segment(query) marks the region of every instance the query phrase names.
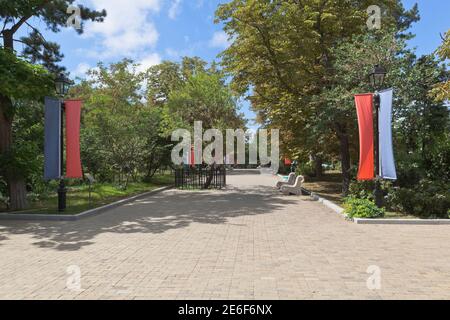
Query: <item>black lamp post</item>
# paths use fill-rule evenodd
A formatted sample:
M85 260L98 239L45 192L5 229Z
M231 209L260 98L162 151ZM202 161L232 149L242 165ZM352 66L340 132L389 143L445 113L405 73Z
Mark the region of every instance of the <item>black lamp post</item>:
M65 104L62 100L61 105L61 126L60 150L61 154L60 158L61 162L60 167L61 165L61 175L60 182L58 190L58 212L64 212L66 208L66 196L67 190L65 186L63 171L64 163L63 156L64 158L64 141L63 137L64 133L64 120ZM55 79L55 87L57 95L62 99L67 94L72 83L65 75L66 74L62 73Z
M376 90L374 95L375 115L375 147L376 169L376 175L374 195L376 205L381 208L383 205L383 193L381 189L381 183L380 160L380 153L379 146L380 148L379 133L379 122L380 100L380 96L378 92L383 85L385 77L387 73L383 67L379 65L375 65L373 71L370 73L369 78L372 87Z

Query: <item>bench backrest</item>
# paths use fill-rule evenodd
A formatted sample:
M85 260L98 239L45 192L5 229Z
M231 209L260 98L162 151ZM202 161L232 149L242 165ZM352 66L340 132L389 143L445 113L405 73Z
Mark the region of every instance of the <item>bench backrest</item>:
M296 177L296 174L294 173L290 173L288 177L287 184L289 185L293 185L295 181Z
M305 180L306 179L302 176L298 176L295 182L294 187L299 188L301 187Z

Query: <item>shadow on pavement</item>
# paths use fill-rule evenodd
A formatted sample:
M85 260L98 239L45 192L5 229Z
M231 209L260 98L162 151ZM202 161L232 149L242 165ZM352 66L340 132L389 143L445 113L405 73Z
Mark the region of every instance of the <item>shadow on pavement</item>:
M97 216L74 222L44 222L4 221L0 222L0 242L8 240L8 235L27 234L37 241L32 244L39 247L65 251L75 251L94 243L93 239L98 235L104 233L114 233L125 234L138 233L161 234L169 230L188 227L191 223L216 224L226 224L231 217L267 214L287 205L298 202L298 198L283 197L272 188L254 185L243 188L231 188L221 191L184 191L172 190L161 193L112 210Z

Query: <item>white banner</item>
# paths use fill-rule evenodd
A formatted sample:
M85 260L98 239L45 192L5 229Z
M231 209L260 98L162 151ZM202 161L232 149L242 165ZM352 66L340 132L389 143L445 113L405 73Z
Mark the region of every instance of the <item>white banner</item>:
M393 93L393 89L388 89L380 92L380 94L379 132L380 156L380 174L382 178L390 180L397 180L397 176L395 162L393 146L392 129L392 113Z

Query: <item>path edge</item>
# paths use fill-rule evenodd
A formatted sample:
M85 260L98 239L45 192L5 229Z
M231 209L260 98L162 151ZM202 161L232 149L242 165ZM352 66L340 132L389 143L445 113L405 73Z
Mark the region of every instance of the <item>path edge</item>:
M124 205L137 200L148 197L173 188L173 186L166 186L157 189L136 195L128 198L122 199L112 203L96 208L85 211L78 214L73 215L43 214L25 214L3 213L0 214L0 220L7 221L77 221L86 218L98 215L105 212L110 210Z

